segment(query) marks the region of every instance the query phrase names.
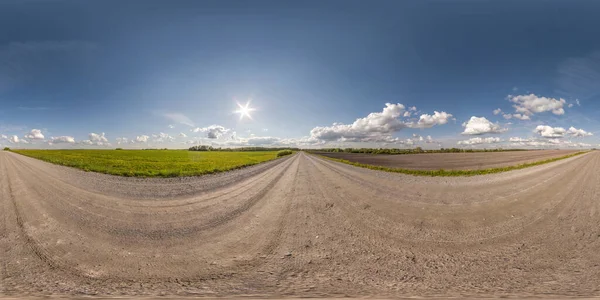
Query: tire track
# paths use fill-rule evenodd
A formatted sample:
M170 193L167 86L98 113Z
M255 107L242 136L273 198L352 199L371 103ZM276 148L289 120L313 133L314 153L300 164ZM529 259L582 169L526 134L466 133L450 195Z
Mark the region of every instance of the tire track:
M315 297L379 295L386 298L410 295L479 296L497 296L545 294L599 296L600 292L600 230L595 226L600 220L600 152L593 153L538 167L485 177L452 179L444 178L418 178L363 169L328 161L301 153L261 168L220 175L228 184L211 186L198 178L188 182L164 180L159 189L173 188L174 192L164 191L157 197L135 192L148 186L149 182L142 180L127 181L119 192L104 194L101 189L85 189L85 182L96 176L0 152L0 248L6 255L0 256L0 292L11 295L39 293L61 295L158 295L162 292L180 296L294 296ZM198 184L190 195L180 189L189 184ZM78 175L87 178L72 184L64 180Z

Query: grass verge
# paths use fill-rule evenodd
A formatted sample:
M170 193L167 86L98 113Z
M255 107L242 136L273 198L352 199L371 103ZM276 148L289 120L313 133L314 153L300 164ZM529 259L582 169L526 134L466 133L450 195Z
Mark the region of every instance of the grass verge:
M182 150L10 150L13 152L59 165L77 168L82 170L129 177L166 177L195 176L209 174L237 169L272 160L278 158L276 151L230 152L202 152Z
M328 157L316 154L312 155L317 155L326 159L364 168L375 170L413 175L417 176L444 177L469 176L492 174L499 173L526 168L549 163L569 158L589 152L589 150L568 155L534 162L521 164L512 166L492 168L477 170L446 170L442 169L436 170L419 170L400 168L393 168L366 164L335 158Z

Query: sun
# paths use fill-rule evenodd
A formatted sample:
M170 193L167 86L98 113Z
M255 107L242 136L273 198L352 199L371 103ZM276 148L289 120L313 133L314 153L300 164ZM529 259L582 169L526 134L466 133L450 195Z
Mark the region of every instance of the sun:
M240 120L242 120L245 116L249 118L250 119L252 119L250 112L255 111L255 108L250 107L250 101L249 101L244 105L239 104L241 103L237 103L237 104L239 108L238 110L234 111L234 113L239 113L240 115Z

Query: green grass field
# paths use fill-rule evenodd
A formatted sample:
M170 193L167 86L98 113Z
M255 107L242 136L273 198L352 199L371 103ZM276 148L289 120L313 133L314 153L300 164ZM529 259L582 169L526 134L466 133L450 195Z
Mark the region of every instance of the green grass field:
M177 150L10 150L16 153L53 163L85 170L114 175L140 177L170 177L203 175L235 169L256 164L277 158L277 151L235 152L217 152Z

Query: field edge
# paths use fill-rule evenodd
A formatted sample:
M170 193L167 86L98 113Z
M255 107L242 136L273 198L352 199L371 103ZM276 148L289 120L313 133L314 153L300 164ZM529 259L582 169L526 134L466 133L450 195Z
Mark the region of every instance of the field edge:
M491 168L476 170L446 170L442 169L436 170L421 170L401 168L393 168L354 162L343 159L329 157L315 153L309 153L310 155L314 155L325 159L363 168L393 173L399 173L416 176L439 177L468 177L473 176L495 174L537 166L573 157L591 152L589 151L581 151L576 153L570 154L563 156L529 163L525 163L511 166Z
M79 166L46 159L22 153L18 150L10 149L8 152L17 154L55 165L74 169L80 171L92 173L103 174L127 178L173 178L196 177L221 173L228 172L245 168L290 157L297 153L295 150L291 155L275 156L271 159L256 162L252 162L220 169L209 169L196 172L198 173L187 174L181 174L173 173L163 174L159 173L155 174L151 174L125 173L107 170L96 170L83 168Z

